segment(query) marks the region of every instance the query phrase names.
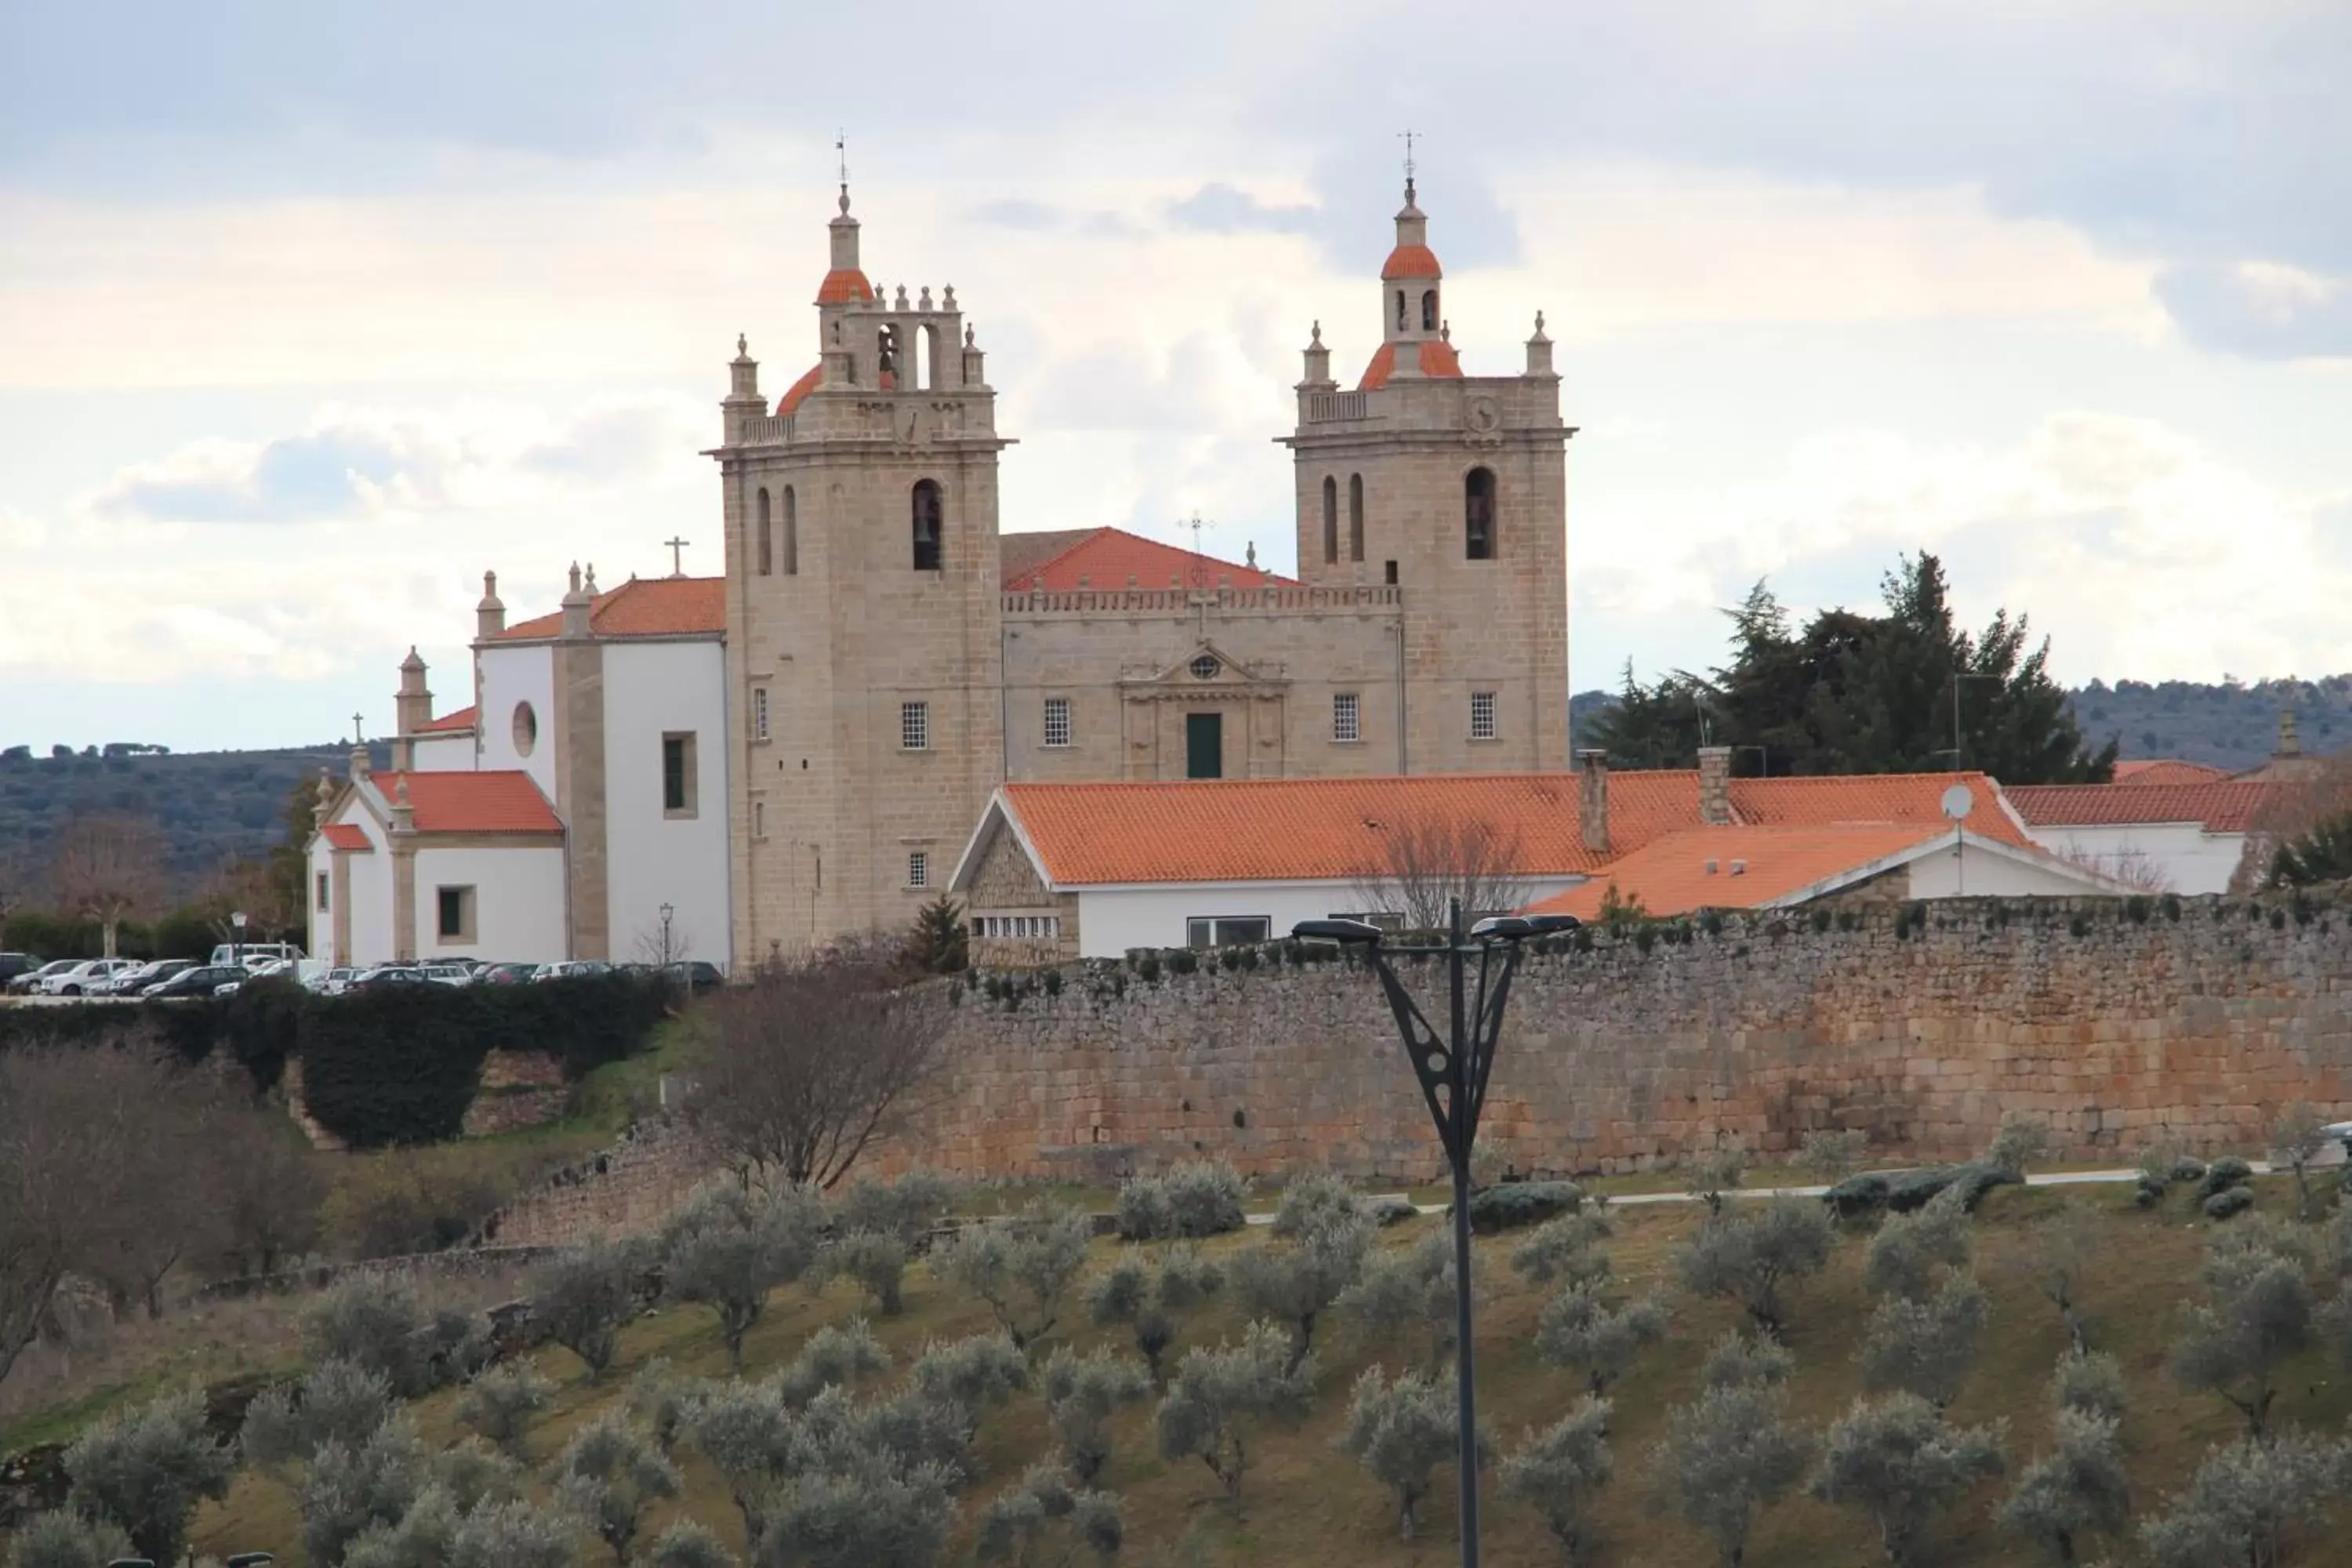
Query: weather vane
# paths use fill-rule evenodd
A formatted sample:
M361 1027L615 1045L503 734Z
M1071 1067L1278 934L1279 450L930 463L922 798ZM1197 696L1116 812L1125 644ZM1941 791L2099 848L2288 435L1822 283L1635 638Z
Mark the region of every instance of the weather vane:
M1399 133L1405 145L1404 169L1408 185L1413 184L1416 169L1413 146L1418 133L1409 128Z
M837 129L835 146L838 159L839 180L842 186L845 191L847 181L847 169L845 149L845 128Z

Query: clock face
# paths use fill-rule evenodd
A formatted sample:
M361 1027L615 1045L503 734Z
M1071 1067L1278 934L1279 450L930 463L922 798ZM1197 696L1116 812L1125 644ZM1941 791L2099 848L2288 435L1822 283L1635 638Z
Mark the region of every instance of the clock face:
M1489 397L1480 396L1472 399L1467 407L1465 418L1469 428L1481 433L1492 431L1498 427L1500 420L1499 413L1493 400Z

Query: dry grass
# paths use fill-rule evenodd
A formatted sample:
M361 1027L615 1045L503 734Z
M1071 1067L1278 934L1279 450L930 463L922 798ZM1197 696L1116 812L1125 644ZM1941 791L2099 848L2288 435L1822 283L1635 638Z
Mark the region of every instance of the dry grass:
M2063 1342L2057 1314L2015 1268L2032 1222L2068 1201L2091 1203L2111 1228L2114 1242L2089 1295L2095 1344L2123 1361L2137 1403L2125 1428L2143 1508L2182 1481L2207 1444L2234 1432L2237 1419L2218 1399L2178 1391L2163 1373L2164 1352L2208 1232L2179 1195L2160 1214L2132 1209L2126 1186L2075 1191L2000 1189L1978 1223L1979 1270L1995 1303L1982 1363L1953 1415L1966 1423L2006 1418L2011 1470L2036 1451L2047 1434L2046 1380ZM1357 1342L1339 1328L1321 1352L1320 1394L1309 1423L1265 1443L1241 1512L1228 1512L1201 1466L1163 1464L1151 1450L1149 1407L1125 1414L1107 1482L1125 1497L1130 1559L1289 1568L1419 1568L1453 1560L1451 1489L1433 1501L1417 1543L1400 1543L1385 1500L1332 1445L1356 1370L1372 1359L1402 1360L1402 1349ZM1677 1297L1674 1339L1619 1385L1615 1437L1620 1470L1604 1518L1613 1563L1696 1568L1711 1561L1704 1543L1648 1509L1643 1450L1661 1430L1664 1408L1692 1394L1701 1352L1735 1320L1727 1305ZM1530 1425L1556 1418L1577 1396L1576 1379L1537 1361L1529 1342L1541 1298L1507 1272L1505 1237L1480 1243L1486 1293L1478 1350L1483 1416L1507 1447ZM723 1376L723 1350L708 1312L680 1309L649 1316L628 1332L619 1363L595 1386L566 1352L545 1352L539 1364L563 1385L555 1409L530 1439L533 1458L550 1459L576 1427L618 1395L635 1369L657 1355L695 1374ZM1790 1342L1801 1366L1792 1396L1800 1416L1817 1426L1835 1418L1859 1392L1850 1356L1867 1305L1858 1279L1862 1245L1846 1238L1827 1274L1795 1295ZM1800 1499L1765 1515L1748 1559L1751 1568L1855 1568L1882 1559L1857 1517ZM278 1483L248 1474L224 1506L205 1509L194 1539L203 1552L272 1549L289 1568L303 1564L291 1499ZM929 1340L985 1331L985 1313L917 1272L909 1280L908 1312L875 1325L902 1365ZM814 1300L797 1290L780 1295L747 1346L753 1376L788 1359L814 1327L856 1314L858 1301L845 1287ZM1011 1481L1046 1446L1041 1412L1026 1399L984 1423L969 1505ZM1612 1254L1630 1283L1671 1279L1674 1249L1696 1217L1687 1207L1623 1209ZM1937 1533L1932 1560L1949 1568L2036 1563L2035 1553L1994 1534L1986 1520L1998 1483L1954 1511ZM2336 1430L2352 1399L2315 1356L2285 1379L2282 1419ZM1495 1500L1485 1510L1487 1558L1500 1568L1535 1568L1557 1558L1532 1520ZM739 1521L712 1473L687 1456L688 1490L678 1508L737 1541ZM428 1437L455 1436L451 1394L418 1406ZM1387 1235L1386 1245L1405 1245L1437 1221L1424 1219ZM1066 1319L1061 1336L1085 1347L1101 1337ZM2263 1206L2286 1211L2286 1184L2268 1183ZM1226 1316L1205 1324L1209 1339L1237 1326ZM1223 1239L1220 1250L1257 1244L1255 1235Z

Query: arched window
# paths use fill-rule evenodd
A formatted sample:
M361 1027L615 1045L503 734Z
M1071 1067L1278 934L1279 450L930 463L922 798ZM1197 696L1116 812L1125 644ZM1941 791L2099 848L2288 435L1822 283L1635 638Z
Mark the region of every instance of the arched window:
M782 570L785 574L797 574L797 525L795 492L793 487L786 486L782 491Z
M1398 289L1396 296L1396 329L1401 331L1407 330L1409 322L1408 318L1408 298L1404 289Z
M1350 476L1349 490L1349 560L1359 563L1365 559L1364 523L1364 488L1360 473Z
M942 571L941 489L936 481L925 479L914 485L912 494L912 566L917 571Z
M771 574L772 568L770 495L764 488L760 488L756 499L756 528L755 549L757 574L762 575Z
M1336 477L1327 476L1322 486L1323 557L1327 563L1336 563L1339 558L1338 507Z
M1471 469L1465 480L1465 558L1471 560L1489 560L1496 557L1496 479L1492 470L1483 467Z
M880 328L877 337L877 386L883 390L896 390L899 352L898 335L895 327L886 324Z
M1434 289L1424 291L1422 300L1422 327L1423 331L1435 331L1438 327L1438 293Z

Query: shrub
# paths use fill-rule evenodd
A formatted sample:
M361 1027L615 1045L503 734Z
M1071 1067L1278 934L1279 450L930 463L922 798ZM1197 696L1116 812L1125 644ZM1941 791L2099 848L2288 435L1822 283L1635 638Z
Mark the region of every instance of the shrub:
M1469 1210L1473 1229L1482 1236L1541 1224L1561 1215L1577 1213L1584 1202L1584 1190L1572 1181L1507 1183L1483 1188L1471 1194Z
M2052 1397L2054 1407L2119 1421L2126 1411L2126 1394L2121 1365L2114 1356L2104 1352L2087 1352L2072 1349L2061 1354L2052 1384Z
M1868 1152L1868 1133L1862 1130L1817 1130L1805 1133L1797 1163L1822 1184L1832 1186L1843 1181Z
M1401 1538L1413 1540L1421 1504L1430 1490L1433 1473L1441 1466L1458 1462L1460 1425L1456 1391L1425 1376L1407 1372L1390 1384L1378 1365L1366 1368L1354 1385L1345 1427L1334 1446L1354 1458L1375 1482L1388 1489L1396 1508Z
M1155 1417L1159 1449L1164 1460L1199 1458L1218 1479L1230 1504L1238 1508L1250 1455L1249 1439L1268 1425L1295 1426L1305 1417L1313 1381L1313 1358L1291 1353L1277 1331L1264 1323L1252 1323L1240 1343L1188 1352Z
M1546 1223L1512 1251L1510 1266L1531 1283L1545 1284L1605 1279L1612 1272L1609 1258L1600 1250L1597 1243L1613 1232L1605 1210L1588 1214L1563 1215Z
M1735 1146L1719 1146L1697 1151L1687 1159L1685 1173L1685 1192L1704 1203L1710 1214L1720 1214L1727 1193L1739 1188L1751 1162L1747 1151Z
M1556 1424L1541 1432L1527 1431L1518 1448L1504 1459L1497 1480L1502 1497L1527 1505L1539 1514L1568 1563L1575 1568L1597 1559L1599 1547L1592 1522L1595 1500L1614 1473L1614 1460L1607 1440L1611 1402L1588 1395Z
M2248 1162L2233 1156L2223 1156L2209 1164L2197 1186L2197 1195L2200 1201L2234 1187L2247 1184L2252 1173Z
M762 1315L767 1296L773 1289L800 1278L814 1260L823 1217L819 1201L806 1189L793 1187L771 1195L724 1179L703 1188L670 1217L658 1240L664 1294L671 1300L708 1305L716 1316L731 1373L741 1373L743 1340Z
M616 1562L625 1564L648 1510L656 1502L677 1497L682 1483L677 1468L643 1441L617 1413L609 1412L578 1431L565 1448L557 1467L561 1496L572 1511L586 1519L614 1553Z
M429 1391L436 1380L432 1363L432 1321L415 1289L405 1281L389 1275L353 1274L331 1287L306 1320L306 1339L312 1354L319 1361L342 1361L383 1377L395 1395L412 1398Z
M1109 1421L1118 1409L1144 1399L1151 1385L1141 1369L1102 1348L1082 1359L1065 1347L1058 1347L1048 1360L1040 1382L1049 1427L1079 1482L1089 1485L1099 1476L1110 1455Z
M408 1511L429 1479L428 1456L405 1415L395 1415L356 1447L331 1441L317 1452L305 1470L298 1496L305 1552L310 1563L340 1563L348 1546L373 1527L396 1525Z
M1786 1310L1782 1296L1789 1286L1819 1272L1826 1264L1834 1239L1830 1221L1822 1207L1793 1198L1773 1198L1754 1205L1748 1212L1733 1212L1706 1219L1677 1256L1685 1285L1698 1295L1724 1297L1740 1302L1759 1327L1776 1333L1783 1327Z
M640 1312L640 1251L635 1245L593 1238L561 1254L540 1270L533 1281L534 1308L551 1340L575 1353L587 1368L590 1382L598 1382L616 1353L618 1332Z
M12 1568L106 1568L118 1560L131 1557L134 1550L129 1537L115 1524L88 1521L70 1513L60 1511L37 1515L18 1532L9 1560Z
M2209 1220L2225 1221L2254 1206L2257 1196L2252 1187L2241 1184L2208 1196L2200 1207Z
M854 1230L841 1237L817 1258L817 1279L846 1278L854 1281L885 1316L896 1316L903 1310L903 1278L908 1259L906 1244L896 1235L872 1230Z
M773 1377L772 1386L789 1409L803 1409L828 1387L852 1387L888 1372L891 1359L863 1320L854 1320L845 1326L828 1325L809 1337L793 1362Z
M2004 1115L1996 1133L1979 1162L2012 1180L2021 1180L2031 1165L2048 1160L2053 1143L2047 1121L2014 1110Z
M1092 1233L1085 1216L1066 1207L1032 1203L1017 1215L989 1220L962 1229L942 1250L938 1268L942 1276L986 1301L1013 1344L1024 1350L1051 1331L1058 1321L1062 1300L1084 1267Z
M1874 1391L1902 1390L1925 1398L1939 1411L1948 1406L1966 1382L1988 1314L1986 1294L1970 1275L1956 1272L1948 1275L1932 1295L1918 1300L1894 1294L1882 1299L1873 1311L1857 1358L1864 1388Z
M690 1519L679 1519L656 1539L649 1550L647 1560L652 1568L734 1568L734 1561L708 1529Z
M192 1389L100 1422L73 1444L63 1457L73 1506L89 1517L120 1527L140 1554L160 1563L176 1562L191 1516L202 1501L225 1499L236 1468L231 1449L213 1438L206 1427L203 1397Z
M1243 1204L1244 1184L1231 1165L1220 1160L1180 1163L1162 1176L1135 1178L1121 1185L1117 1203L1118 1230L1123 1238L1139 1241L1201 1238L1241 1230L1246 1223Z
M1223 1289L1224 1279L1222 1268L1188 1247L1171 1247L1153 1268L1133 1258L1123 1258L1097 1279L1087 1293L1088 1314L1097 1326L1129 1325L1136 1348L1144 1355L1154 1387L1165 1389L1165 1358L1185 1320Z
M958 1201L959 1188L950 1179L935 1171L919 1167L887 1184L862 1180L852 1185L838 1202L839 1222L844 1232L880 1234L895 1237L910 1253L921 1249Z
M524 1458L524 1440L531 1423L551 1403L554 1386L526 1362L492 1368L471 1381L458 1401L456 1413L459 1421L492 1443L499 1451L516 1459Z
M1394 1194L1366 1201L1366 1213L1377 1227L1386 1228L1414 1220L1420 1216L1420 1209L1409 1199Z
M1795 1488L1811 1458L1812 1438L1788 1420L1784 1371L1780 1377L1709 1382L1694 1403L1669 1411L1665 1437L1651 1450L1650 1469L1667 1503L1684 1522L1709 1538L1724 1563L1739 1563L1756 1514Z
M1703 1364L1701 1381L1704 1387L1747 1387L1783 1384L1794 1374L1794 1356L1771 1335L1747 1336L1732 1330L1716 1342Z
M281 1385L264 1392L247 1408L239 1442L246 1462L263 1468L305 1460L331 1441L356 1448L391 1418L394 1409L392 1384L382 1374L341 1359L320 1363L297 1387Z
M2063 1408L2056 1416L2053 1449L2023 1470L2014 1489L1995 1511L1995 1522L2004 1532L2052 1546L2062 1563L2078 1562L2081 1537L2093 1532L2111 1534L2120 1531L2129 1512L2129 1489L2115 1419Z
M1031 1467L1017 1485L990 1501L981 1511L975 1534L975 1556L983 1563L1009 1562L1019 1566L1048 1560L1045 1541L1058 1534L1066 1540L1066 1549L1050 1559L1068 1568L1081 1547L1093 1552L1098 1562L1108 1563L1122 1548L1125 1538L1119 1501L1114 1493L1084 1489L1055 1465L1041 1464Z
M1231 1261L1229 1277L1241 1309L1249 1318L1268 1320L1287 1329L1292 1339L1292 1367L1303 1364L1310 1354L1318 1320L1361 1277L1370 1249L1371 1227L1358 1209L1343 1216L1331 1216L1286 1241L1272 1239L1240 1253Z
M1336 1175L1318 1172L1294 1178L1285 1186L1271 1227L1271 1235L1279 1239L1290 1240L1334 1220L1351 1221L1363 1215L1364 1203L1349 1184Z
M1372 1255L1358 1279L1334 1303L1374 1333L1421 1339L1432 1370L1441 1369L1454 1353L1457 1324L1454 1257L1451 1234L1433 1232L1408 1248Z
M2134 1200L2136 1205L2144 1208L2152 1207L2161 1203L2168 1190L2166 1183L2142 1173L2136 1180Z
M1840 1221L1856 1222L1876 1215L1887 1207L1890 1191L1889 1179L1875 1173L1864 1173L1847 1177L1830 1186L1822 1195L1822 1202Z
M1809 1489L1815 1497L1835 1505L1856 1507L1871 1516L1891 1563L1905 1568L1920 1561L1924 1536L1935 1519L1984 1479L2000 1472L2000 1429L1955 1427L1927 1401L1906 1392L1857 1402L1827 1433L1820 1467Z
M2169 1180L2175 1184L2201 1182L2209 1168L2204 1163L2192 1158L2181 1157L2175 1162L2169 1173Z
M1586 1373L1592 1395L1603 1395L1645 1350L1664 1341L1671 1317L1664 1298L1654 1294L1617 1308L1608 1304L1596 1282L1570 1283L1547 1304L1539 1315L1535 1340L1536 1351L1545 1361Z

